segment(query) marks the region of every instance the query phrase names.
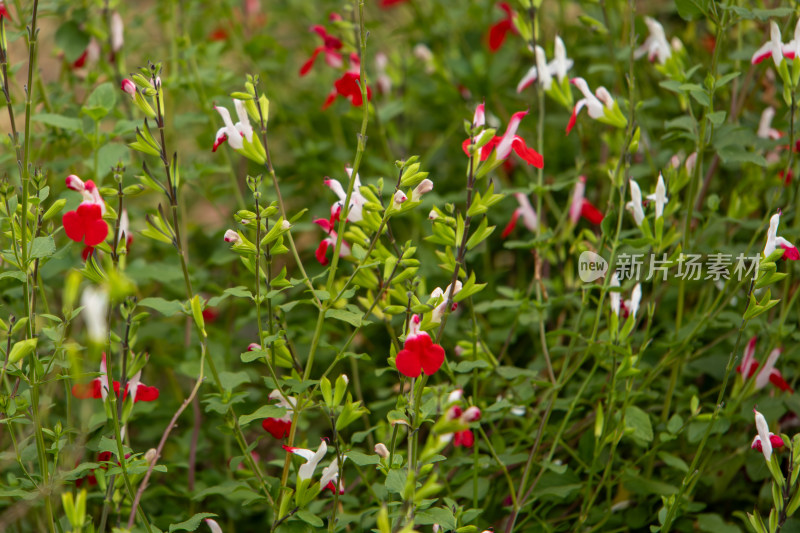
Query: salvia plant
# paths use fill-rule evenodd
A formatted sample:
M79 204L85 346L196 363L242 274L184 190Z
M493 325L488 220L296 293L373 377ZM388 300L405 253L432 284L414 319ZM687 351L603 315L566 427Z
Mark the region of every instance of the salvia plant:
M390 0L160 2L0 0L0 81L3 95L0 213L0 531L19 532L446 532L529 531L774 532L800 530L800 409L798 360L800 201L796 112L800 83L800 11L794 3L691 0L664 2L514 0L510 2Z

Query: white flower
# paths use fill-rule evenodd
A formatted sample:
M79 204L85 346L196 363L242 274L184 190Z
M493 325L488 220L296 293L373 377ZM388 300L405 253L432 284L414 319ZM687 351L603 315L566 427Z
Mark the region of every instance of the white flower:
M420 201L423 195L433 190L433 182L429 179L426 178L421 182L412 190L411 197L412 202Z
M619 316L620 312L621 302L621 294L616 291L609 291L609 296L610 306L612 311L615 315ZM616 270L610 279L609 286L610 289L620 287L620 284Z
M205 521L212 533L223 533L221 528L215 520L208 518Z
M96 288L92 286L88 286L82 294L81 303L83 307L83 318L88 331L89 338L96 343L101 343L105 342L107 335L107 317L108 295L107 291L101 287Z
M437 305L431 312L431 321L435 323L439 323L445 311L448 298L454 298L462 288L462 281L456 280L455 285L448 285L444 291L438 286L431 294L431 299L443 298L442 302ZM451 311L456 310L457 305L454 301ZM452 288L452 295L451 292L451 286Z
M645 217L642 205L642 200L641 191L636 181L632 177L629 180L630 187L631 201L626 203L626 209L633 215L636 225L640 227Z
M223 142L227 140L231 147L237 150L243 149L244 144L242 138L246 138L248 142L253 142L253 130L247 114L244 102L234 98L234 105L239 121L234 125L229 112L226 108L219 106L214 106L222 118L225 125L217 131L213 152Z
M776 67L779 67L783 59L784 53L782 39L780 29L775 21L770 21L770 40L760 47L753 55L751 59L751 64L756 64L761 62L771 56Z
M775 109L769 105L768 107L764 109L760 118L757 135L760 138L776 140L781 137L781 133L770 126L775 115Z
M316 467L327 452L327 442L323 439L317 451L315 452L311 450L302 448L292 447L284 445L284 449L289 452L303 457L306 461L298 470L298 479L302 481L313 477Z
M657 183L655 193L647 196L647 199L655 202L655 219L662 218L664 207L668 202L668 198L666 195L666 187L663 179L663 175L659 172L659 177Z
M631 293L630 306L630 312L635 320L640 304L642 295L641 286L638 282L633 289Z
M770 461L773 449L770 437L773 434L769 431L769 427L763 415L754 408L755 418L755 422L758 433L751 446L756 447L757 440L760 441L760 447L766 461Z
M119 13L115 11L111 16L110 25L110 38L112 51L117 52L121 49L124 43L124 38L123 34L124 28L124 24L122 18Z
M671 48L666 39L663 27L659 22L650 17L645 17L645 22L648 28L650 34L641 46L634 51L634 57L638 59L646 54L651 62L657 59L660 64L664 64L671 56Z
M763 252L765 257L768 257L779 247L784 249L784 253L783 258L795 260L800 258L800 254L795 246L787 240L777 235L777 231L780 219L780 211L771 217L765 247Z

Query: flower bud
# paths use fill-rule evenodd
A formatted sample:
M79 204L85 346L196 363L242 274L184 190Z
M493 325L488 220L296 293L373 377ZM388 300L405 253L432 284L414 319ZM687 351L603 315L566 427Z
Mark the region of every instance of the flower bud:
M388 458L390 454L388 449L387 448L384 444L379 442L374 446L374 450L376 454L383 458Z
M250 351L256 351L261 349L261 347L259 344L255 343L251 343L248 347L247 349L248 353Z
M429 220L434 220L438 218L439 217L438 213L434 210L431 210L428 216Z
M128 79L123 79L121 83L121 88L124 92L128 94L133 98L135 97L137 91L136 86L132 80Z
M236 244L240 242L240 238L237 232L231 229L229 229L225 232L224 236L224 240L229 243Z
M291 223L287 220L283 220L281 226L283 230L288 230L292 227Z
M154 448L150 448L145 454L145 458L148 463L149 464L153 464L157 459L157 450Z
M394 201L394 206L398 207L407 200L407 196L406 195L403 191L399 190L394 194L393 202Z
M83 181L76 175L69 175L66 179L66 186L70 189L79 192L83 192L85 189L85 185Z
M461 417L461 420L468 423L480 420L481 416L481 410L476 406L472 406L465 410Z
M429 192L433 189L433 182L429 179L426 178L421 182L413 189L411 197L413 201L419 201L423 195Z

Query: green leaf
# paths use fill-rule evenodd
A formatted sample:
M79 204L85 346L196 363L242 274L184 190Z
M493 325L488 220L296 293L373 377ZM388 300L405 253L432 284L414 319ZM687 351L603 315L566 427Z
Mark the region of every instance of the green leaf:
M634 429L632 435L633 439L641 443L650 443L653 439L653 431L649 415L637 406L629 406L625 412L625 427Z
M15 279L19 281L24 283L26 278L25 273L18 271L8 271L0 273L0 280L7 278Z
M704 15L708 9L708 4L709 0L676 0L675 3L678 13L683 20L692 20L700 15Z
M56 247L52 236L46 236L44 237L39 237L35 238L31 246L30 258L33 259L48 257L54 254L56 250Z
M322 528L324 524L323 520L317 516L310 512L306 510L301 510L296 513L296 516L308 524L314 527L318 528Z
M386 489L391 492L402 496L406 481L406 476L405 472L393 468L388 474L385 483Z
M244 426L257 419L274 418L282 417L286 413L286 409L275 405L266 405L261 407L252 413L240 416L239 421L240 426Z
M380 456L373 454L366 454L356 450L352 450L346 453L348 459L350 460L358 466L363 466L379 464L380 460Z
M181 523L169 525L169 533L176 531L195 531L199 526L203 520L207 518L216 517L217 515L213 513L197 513L189 519Z
M226 371L218 373L222 387L227 391L231 391L242 384L250 382L250 378L247 372L242 371L240 372L229 372Z
M346 322L355 327L358 327L362 325L362 314L341 309L330 309L325 312L325 317Z
M47 125L62 129L74 131L81 131L83 128L83 121L79 119L51 113L40 113L31 117L32 121L40 122Z
M168 300L158 297L151 297L141 300L138 305L153 309L166 316L172 316L177 313L184 311L183 305L180 301L174 300Z
M455 517L450 509L440 508L430 508L420 512L415 515L415 523L423 525L438 524L445 530L455 530L457 526Z
M91 117L93 120L98 121L104 117L114 108L116 101L116 91L112 82L107 82L100 85L91 93L82 109L83 113Z

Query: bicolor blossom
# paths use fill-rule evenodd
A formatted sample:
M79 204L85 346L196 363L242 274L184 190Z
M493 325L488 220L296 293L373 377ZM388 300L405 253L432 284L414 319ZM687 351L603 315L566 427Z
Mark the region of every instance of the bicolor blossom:
M535 49L535 55L536 65L530 68L517 85L516 89L517 93L520 93L538 79L545 91L551 88L553 75L557 78L560 84L567 76L567 71L572 68L574 61L567 57L566 49L562 39L556 35L554 49L554 59L547 64L544 50L539 45Z
M512 214L512 218L502 232L501 238L507 238L509 234L513 231L519 218L522 217L523 223L530 232L535 232L538 226L538 217L526 194L522 193L515 193L514 195L519 205Z
M71 392L74 397L80 399L84 399L93 398L106 400L110 389L106 361L106 355L103 353L100 366L100 376L88 383L82 384L76 384L72 387ZM158 399L159 395L158 388L144 385L140 380L141 370L127 383L123 397L124 400L130 392L133 403L141 401L149 402ZM116 395L119 396L120 386L120 382L115 380L113 383L113 388Z
M241 241L238 232L232 229L227 229L223 237L224 241L231 244L235 244Z
M445 417L448 421L459 420L464 426L481 419L481 410L476 406L472 406L463 411L459 405L453 405L448 410ZM452 441L454 446L458 447L462 446L470 449L474 443L474 434L467 426L465 429L452 433L448 433L440 436L440 442L444 443Z
M376 83L378 91L382 94L387 94L391 91L392 83L391 79L386 72L386 68L388 64L388 59L385 53L380 52L375 55Z
M800 253L797 248L790 242L784 238L777 235L777 230L779 225L781 212L779 211L771 217L767 235L767 239L763 253L765 257L769 257L777 248L782 248L784 252L781 258L789 260L796 260L800 259Z
M770 20L770 39L758 49L756 50L751 59L751 64L756 64L760 63L771 56L776 67L779 67L784 57L784 47L779 26L775 21ZM795 33L797 34L797 28Z
M363 102L363 96L360 81L360 60L356 54L350 54L350 67L342 76L334 82L334 86L322 106L323 110L327 109L336 100L337 96L341 96L348 100L353 106L358 107L362 106ZM367 101L370 101L372 95L371 88L367 85L366 90Z
M437 286L431 294L431 299L435 299L442 298L442 300L431 312L431 321L435 323L440 323L441 319L445 312L448 298L454 298L462 288L462 281L456 280L455 284L448 285L444 290ZM458 305L454 300L451 307L451 312L457 309Z
M399 372L407 377L416 378L424 371L426 375L432 375L441 367L445 358L445 350L438 344L434 344L429 334L420 330L420 315L412 315L409 324L409 331L404 344L404 348L397 354L395 362Z
M358 222L363 220L363 207L367 202L366 198L360 192L361 187L360 176L356 174L352 192L350 199L350 206L347 218L347 222ZM337 196L340 199L331 206L331 222L339 221L339 216L343 207L347 196L347 192L338 180L326 177L324 181L325 186L331 189ZM347 166L345 170L351 180L352 179L353 169Z
M773 120L776 113L774 107L769 106L764 109L760 118L757 133L758 138L775 140L779 139L783 134L779 131L771 126Z
M757 337L753 336L750 340L747 345L740 365L737 366L736 371L741 374L744 382L756 375L755 382L756 390L761 390L770 382L781 390L784 391L794 392L790 385L786 382L781 373L775 366L779 357L782 352L781 348L776 348L771 351L765 364L757 374L759 363L754 356Z
M298 479L300 482L312 478L317 466L327 452L327 444L326 439L322 439L319 447L316 452L308 449L301 448L284 445L282 446L284 450L299 456L305 459L305 463L298 468Z
M96 186L92 180L88 180L84 183L78 176L71 175L66 178L67 187L82 194L83 200L76 210L66 212L62 217L62 222L66 235L75 242L83 242L88 246L92 247L96 246L105 240L109 232L108 224L102 218L105 212L105 204Z
M671 57L672 51L670 45L666 39L663 27L659 22L650 17L645 17L645 23L649 31L649 35L642 45L634 51L634 58L638 59L646 54L649 61L653 62L657 60L662 65Z
M591 223L596 225L601 223L604 217L603 213L598 210L590 201L585 198L585 189L586 179L584 176L580 176L573 189L573 193L569 211L570 219L573 224L577 224L581 216L585 218Z
M238 120L234 125L228 109L220 106L213 106L223 119L224 125L216 134L212 152L215 152L221 144L227 141L234 150L240 150L244 147L243 138L246 138L248 142L253 142L253 129L250 123L244 101L233 99L234 105Z
M529 111L522 111L516 113L512 116L502 137L496 136L494 137L480 149L480 160L484 161L488 159L493 150L497 150L495 156L497 161L502 161L508 158L512 150L530 165L532 165L538 168L543 168L543 156L533 149L527 146L523 138L516 134L522 119ZM483 108L483 104L480 104L476 110L473 127L478 119L483 120L484 115ZM463 151L469 156L469 147L472 142L472 138L467 138L462 144Z
M571 78L571 83L578 88L584 97L576 103L566 129L566 135L570 133L576 123L577 116L585 106L590 117L605 123L617 126L624 126L626 120L617 107L615 101L606 88L601 86L596 89L594 95L591 91L586 81L582 77Z
M754 408L754 413L756 428L758 433L752 441L751 448L761 452L768 463L771 459L773 449L781 448L784 444L782 438L769 431L769 427L763 415Z
M286 412L279 418L270 417L263 420L262 425L263 429L268 432L276 439L281 439L289 435L291 428L293 411L296 405L296 399L291 396L285 396L277 389L271 392L269 396L269 400L277 400L277 406L285 408ZM248 350L256 349L260 349L260 346L256 344L251 344Z
M507 2L500 2L496 5L505 12L505 17L501 20L491 26L488 35L488 41L490 52L497 52L503 44L509 32L517 32L514 22L514 13Z
M318 55L323 52L327 64L332 67L339 68L342 66L342 56L340 52L343 46L342 40L327 33L326 29L320 25L314 25L308 30L318 34L323 39L323 44L315 48L311 56L301 67L299 72L300 76L305 76L312 68Z
M337 221L339 216L338 211L328 219L317 219L313 221L327 232L327 236L320 243L315 253L315 256L319 263L324 266L328 265L329 261L327 257L328 248L335 248L338 235L334 228L335 221ZM345 257L350 254L351 250L346 241L342 240L341 243L339 257Z
M645 217L643 208L641 191L636 181L632 177L629 180L631 200L626 203L625 207L632 215L637 226L641 226L642 223Z
M339 470L338 459L334 457L330 464L322 470L319 486L320 490L328 489L334 494L338 488L339 495L344 494L345 490L343 482L339 476ZM342 455L342 465L347 458L347 455Z

